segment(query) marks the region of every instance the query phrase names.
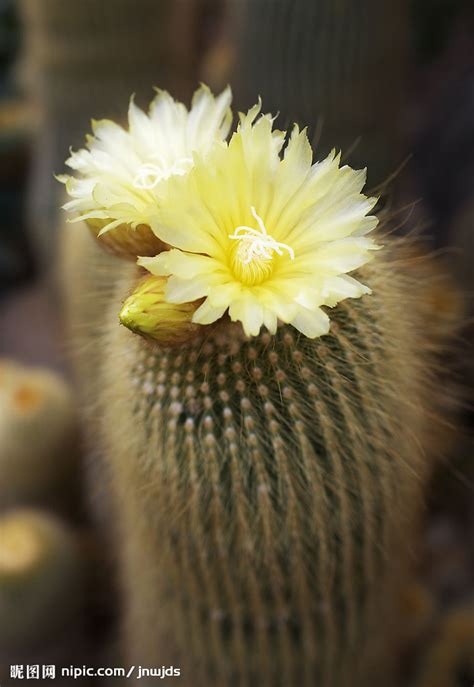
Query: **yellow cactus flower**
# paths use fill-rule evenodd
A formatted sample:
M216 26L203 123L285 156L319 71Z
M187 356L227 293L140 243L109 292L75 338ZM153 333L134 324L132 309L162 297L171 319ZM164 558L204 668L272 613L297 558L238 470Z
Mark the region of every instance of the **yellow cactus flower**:
M194 151L204 157L214 143L227 137L232 119L230 107L231 91L227 88L215 98L204 84L194 94L190 110L172 98L166 91L158 90L147 115L131 100L128 113L129 130L109 120L92 121L93 135L87 136L87 147L72 153L66 163L77 175L58 175L58 180L66 185L67 192L71 198L63 207L69 212L78 213L72 221L86 220L95 235L103 238L107 247L121 254L138 255L137 244L145 247L140 254L156 254L158 243L148 227L149 211L157 204L160 183L170 177L184 175L192 167Z
M269 114L259 116L260 102L245 115L240 114L240 124L229 142L214 147L205 160L199 153L194 153L194 165L187 175L170 177L163 185L161 201L149 223L158 238L173 248L153 257L140 257L138 263L156 276L169 276L165 299L175 304L205 299L193 314L193 323L210 324L228 312L231 320L241 322L247 335L256 336L263 325L274 334L279 320L290 324L311 339L327 333L330 325L328 316L320 306L332 307L342 300L370 293L370 289L348 274L368 261L378 245L366 235L377 226L378 220L369 213L378 200L361 194L367 172L340 165L340 156L333 152L321 162L312 163L312 150L306 134L295 125L283 156L284 133L272 130L273 120Z

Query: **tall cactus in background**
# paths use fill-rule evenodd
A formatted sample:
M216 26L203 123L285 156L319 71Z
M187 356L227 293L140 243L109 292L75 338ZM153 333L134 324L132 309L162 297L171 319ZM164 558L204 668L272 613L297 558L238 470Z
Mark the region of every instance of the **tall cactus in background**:
M61 0L23 0L19 3L24 29L24 39L17 72L37 114L38 130L33 153L33 166L28 209L37 252L44 267L48 269L57 242L51 238L52 227L57 227L57 215L60 196L52 175L59 170L70 146L77 146L81 142L84 129L89 125L92 107L95 116L125 118L129 93L134 92L139 100L147 95L156 82L174 86L174 90L187 97L195 80L195 42L192 34L194 21L194 2L186 0L163 1L144 0L84 0L68 4ZM179 41L174 38L178 31Z
M431 273L405 259L399 246L365 269L365 277L375 291L370 300L344 302L334 310L330 335L311 341L289 327L245 341L236 326L225 322L204 337L174 348L156 347L117 325L117 304L140 278L134 266L105 257L101 271L99 249L93 274L80 251L92 255L92 238L82 231L68 235L82 271L71 284L76 293L96 293L100 306L94 320L101 323L96 361L83 382L102 424L101 434L116 526L125 602L125 649L129 662L151 666L161 661L180 667L184 685L370 685L380 674L384 684L390 684L389 645L397 629L397 589L405 578L420 507L420 494L430 469L425 437L437 429L433 415L433 354L438 344L427 304ZM86 340L91 311L70 309L76 320L76 341ZM101 290L105 268L115 286L115 296Z
M336 140L344 152L358 143L348 159L357 167L368 165L370 183L379 183L385 180L403 160L404 154L400 149L400 108L403 96L403 83L407 65L408 24L406 3L398 0L353 2L346 0L229 0L223 22L223 39L212 47L204 66L205 78L217 88L228 81L234 84L235 99L240 109L247 108L260 94L271 112L281 112L278 121L283 127L295 122L312 122L322 155L327 153Z

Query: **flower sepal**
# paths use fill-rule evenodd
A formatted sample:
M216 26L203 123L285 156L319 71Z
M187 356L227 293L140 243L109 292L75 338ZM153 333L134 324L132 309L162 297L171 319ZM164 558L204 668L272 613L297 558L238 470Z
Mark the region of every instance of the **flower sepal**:
M110 253L122 258L135 261L139 255L154 256L167 249L168 246L157 237L148 225L144 224L139 224L135 229L131 229L129 225L123 224L118 225L111 231L103 231L109 221L94 218L90 218L85 220L88 227L100 247Z

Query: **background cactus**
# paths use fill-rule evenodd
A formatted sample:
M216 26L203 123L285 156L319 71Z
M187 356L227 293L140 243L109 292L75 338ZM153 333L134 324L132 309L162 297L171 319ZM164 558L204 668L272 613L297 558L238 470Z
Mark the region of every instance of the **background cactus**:
M141 276L133 265L101 255L85 229L79 225L68 233L68 255L76 255L75 272L69 276L69 307L85 396L94 400L101 431L96 437L103 451L112 519L116 530L124 598L125 660L152 666L163 660L182 668L182 682L197 685L370 685L378 677L389 685L393 638L399 635L398 591L408 572L424 484L430 472L432 456L426 449L428 437L434 445L439 423L434 408L434 364L442 329L430 302L434 271L399 245L388 248L361 275L374 291L371 297L345 302L333 310L330 335L311 341L284 325L274 338L265 333L252 340L243 340L239 327L227 323L180 346L168 349L155 346L117 325L120 305ZM86 293L90 307L74 307Z
M408 62L409 22L407 2L391 0L382 3L372 0L354 3L349 0L276 0L270 3L265 0L229 0L224 40L212 47L204 66L206 79L217 88L228 82L234 84L235 102L244 111L261 95L267 111L280 114L277 124L284 129L295 121L312 123L311 134L317 136L319 157L326 155L336 142L344 152L353 151L348 158L354 167L368 166L370 184L383 182L403 161L404 153L400 146L400 108L403 96L403 83Z
M78 612L82 602L84 568L76 539L68 527L54 516L32 509L16 509L0 516L0 652L15 652L9 657L16 658L27 649L57 637L74 618L74 627L69 628L72 633L77 628Z
M148 98L155 84L170 85L181 95L189 94L196 79L196 47L193 35L195 3L187 0L162 1L158 3L152 0L88 0L66 5L62 0L22 0L18 3L24 28L18 73L29 98L34 104L37 135L34 143L30 195L28 202L29 223L34 233L36 254L46 269L51 263L57 243L51 236L52 227L56 228L61 192L52 175L61 170L68 148L81 146L92 115L99 119L103 117L125 118L130 94L134 91L138 102Z
M77 452L73 448L76 426L76 415L70 388L60 376L46 369L24 367L3 359L0 363L0 501L2 509L11 504L43 502L52 498L57 499L77 475Z
M428 649L418 678L415 682L415 687L462 687L462 685L471 684L474 676L474 613L472 601L467 600L466 605L452 610L446 614L437 627L431 645Z

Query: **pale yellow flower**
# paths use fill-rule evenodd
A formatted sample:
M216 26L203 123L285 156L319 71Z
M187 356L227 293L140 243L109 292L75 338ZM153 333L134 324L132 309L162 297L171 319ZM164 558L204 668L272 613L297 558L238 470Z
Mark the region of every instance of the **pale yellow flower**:
M194 150L205 156L214 143L225 138L228 134L232 118L230 107L231 91L227 88L215 98L207 87L203 85L194 94L190 110L172 98L166 91L158 90L147 115L131 100L128 113L129 130L109 120L93 121L93 135L87 136L87 147L72 153L66 163L75 172L75 176L61 175L57 178L64 183L71 199L63 208L78 215L71 221L92 220L101 228L100 235L124 224L133 229L140 225L147 225L150 208L156 205L161 182L171 177L183 175L192 167Z
M367 234L377 226L377 217L368 215L378 200L361 194L366 178L365 170L356 171L345 165L340 167L340 156L333 152L323 161L312 164L312 150L305 132L295 126L283 156L284 133L272 131L273 119L268 115L259 116L260 104L241 117L240 125L228 144L224 142L213 148L205 159L199 154L194 154L194 165L187 175L170 177L162 186L160 204L149 224L161 240L174 248L153 257L142 257L137 262L157 276L169 276L165 298L171 303L184 303L206 298L193 315L193 322L208 325L228 313L232 321L241 321L246 335L257 335L263 325L274 334L279 320L290 324L307 336L313 338L327 333L330 325L328 316L321 306L334 306L343 299L359 297L370 292L369 288L347 274L368 262L377 245Z

